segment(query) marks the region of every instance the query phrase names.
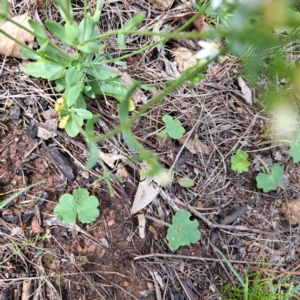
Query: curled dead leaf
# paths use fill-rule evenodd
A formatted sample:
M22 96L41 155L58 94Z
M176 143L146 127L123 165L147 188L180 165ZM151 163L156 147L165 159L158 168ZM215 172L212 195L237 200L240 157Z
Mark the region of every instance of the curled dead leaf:
M110 168L114 168L116 166L114 165L117 160L123 161L123 162L127 161L127 158L123 155L117 154L105 153L99 150L99 154L101 158Z
M31 223L32 231L37 234L39 233L43 233L45 231L39 224L38 219L36 215L34 215L31 221Z
M8 34L12 36L29 47L33 48L34 36L22 29L8 21L3 21L5 22L0 23L0 28ZM23 48L12 40L0 33L0 53L8 56L15 57L23 59L28 59L19 52ZM28 23L29 18L27 13L23 14L12 18L15 22L20 24L29 29L31 29Z
M244 98L247 104L252 105L252 92L250 88L248 86L244 80L240 75L238 78L238 83L240 87Z

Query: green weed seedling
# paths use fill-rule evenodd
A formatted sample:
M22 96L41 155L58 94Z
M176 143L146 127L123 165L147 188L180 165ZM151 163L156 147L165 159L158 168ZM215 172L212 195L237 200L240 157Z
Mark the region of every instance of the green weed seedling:
M256 177L257 187L261 189L263 189L264 192L268 192L277 188L283 179L284 175L283 173L284 171L283 167L278 164L274 164L271 169L270 171L268 167L267 167L265 163L262 162L267 172L267 174L263 173L259 173Z
M172 217L172 224L169 226L166 237L169 243L170 249L177 250L181 246L188 245L191 243L195 243L199 241L201 236L200 232L197 228L199 224L196 220L192 221L190 220L191 214L188 212L180 210Z
M248 160L248 154L242 150L240 149L238 149L235 155L231 156L231 168L233 171L237 171L239 173L247 172L249 169L250 164Z
M74 189L72 194L65 194L61 196L59 200L59 204L54 208L54 213L58 219L65 223L71 224L75 224L77 217L80 222L85 223L90 223L96 220L100 213L98 209L99 203L98 199L94 196L90 196L88 191L82 188Z
M176 119L174 119L170 116L168 115L164 115L162 119L165 124L166 124L166 128L158 133L156 134L159 136L165 138L167 135L168 134L171 138L176 139L182 138L183 134L184 134L185 130L182 125L180 121Z

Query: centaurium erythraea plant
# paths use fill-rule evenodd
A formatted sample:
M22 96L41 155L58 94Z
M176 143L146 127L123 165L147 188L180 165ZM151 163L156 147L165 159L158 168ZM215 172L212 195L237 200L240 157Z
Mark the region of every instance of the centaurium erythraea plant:
M219 59L223 58L220 55L220 51L218 46L215 42L199 41L198 44L203 48L197 52L195 56L198 59L203 63L207 63L209 61L208 67L212 66L213 64L213 60L217 58Z

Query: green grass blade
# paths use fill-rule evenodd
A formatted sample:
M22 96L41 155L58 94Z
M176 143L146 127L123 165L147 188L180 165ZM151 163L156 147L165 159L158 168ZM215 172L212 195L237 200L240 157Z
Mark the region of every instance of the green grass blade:
M44 181L40 181L33 184L25 188L24 188L18 192L14 194L4 201L0 203L0 209L2 209L17 197L23 193L31 188L40 184L45 181L43 180Z
M226 263L229 268L239 281L240 283L243 287L244 288L246 288L246 285L244 281L234 268L227 258L225 256L218 248L214 247L214 248L221 256Z

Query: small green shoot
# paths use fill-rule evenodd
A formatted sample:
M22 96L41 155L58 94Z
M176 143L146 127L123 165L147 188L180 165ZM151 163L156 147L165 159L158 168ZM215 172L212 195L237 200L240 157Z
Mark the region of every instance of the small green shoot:
M175 119L168 115L164 115L162 119L165 124L166 124L166 128L158 133L156 134L159 136L165 138L167 134L172 138L175 139L183 138L182 137L185 132L185 129L183 128L181 123L179 120Z
M201 234L197 228L199 224L197 220L191 221L190 219L191 213L181 210L180 210L172 217L172 225L169 226L166 238L168 239L169 245L173 250L177 250L180 246L187 245L191 243L195 243L199 241Z
M290 154L293 159L294 163L296 163L300 162L300 130L298 130L295 138L290 144Z
M283 167L278 164L274 164L272 167L271 172L268 167L264 164L265 169L266 169L268 174L260 173L256 176L257 186L258 188L263 189L264 192L268 192L277 188L282 180L283 180L284 174L283 175L284 170Z
M88 190L81 188L73 190L73 195L69 194L65 194L61 196L59 200L59 204L54 208L54 212L59 220L63 221L62 222L71 224L76 222L76 218L78 217L79 221L83 223L90 223L96 220L99 215L99 210L96 208L100 205L98 199L94 196L90 196Z
M242 150L238 149L236 152L236 154L231 157L231 168L233 171L237 171L239 173L247 172L249 169L250 164L248 160L248 154Z
M178 179L178 182L180 186L187 188L194 186L194 181L192 179L185 177Z
M25 192L31 188L40 184L44 182L45 181L41 181L37 182L29 186L22 189L18 192L14 194L7 199L2 202L0 202L0 210L2 209L12 201L20 195Z

